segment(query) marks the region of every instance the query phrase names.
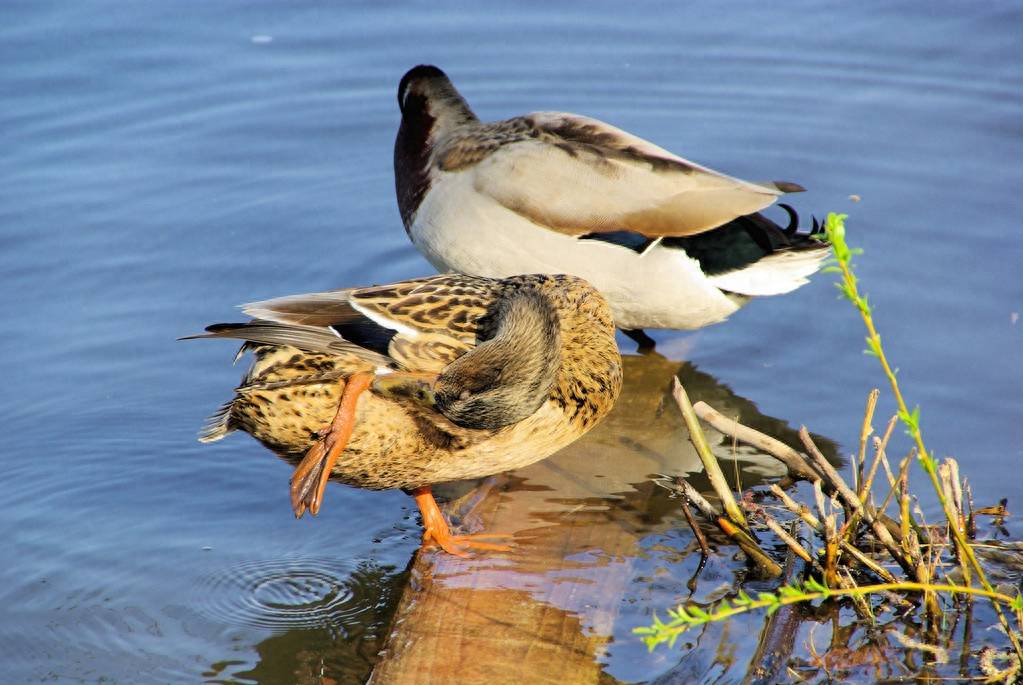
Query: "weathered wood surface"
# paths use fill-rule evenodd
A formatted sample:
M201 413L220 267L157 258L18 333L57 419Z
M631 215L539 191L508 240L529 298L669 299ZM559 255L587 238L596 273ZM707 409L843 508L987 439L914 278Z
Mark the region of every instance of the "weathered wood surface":
M649 355L625 358L625 386L621 400L606 421L580 441L551 458L489 482L452 505L474 504L467 528L515 535L515 551L461 559L432 551L418 551L380 661L370 681L375 684L488 683L554 683L562 685L615 682L602 669L602 659L614 634L621 597L634 578L633 562L642 552L642 536L685 525L674 501L668 500L650 480L651 474L698 471L701 467L670 394L672 378L678 374L692 394L731 416L760 417L753 406L689 365ZM710 428L707 438L727 455L732 447ZM762 416L778 431L781 424Z
M627 385L619 406L591 435L552 458L482 486L486 491L471 512L488 532L515 533L515 550L508 554L492 554L467 560L427 551L418 553L383 656L374 673L372 683L486 683L527 682L568 684L601 682L600 660L612 633L618 597L629 578L629 561L638 551L637 537L611 507L615 494L631 489L629 483L644 481L647 474L663 468L653 457L662 445L649 446L644 455L621 445L621 438L650 436L649 425L665 421L661 434L680 430L676 416L664 417L659 405L678 364L654 357L652 361L627 358Z

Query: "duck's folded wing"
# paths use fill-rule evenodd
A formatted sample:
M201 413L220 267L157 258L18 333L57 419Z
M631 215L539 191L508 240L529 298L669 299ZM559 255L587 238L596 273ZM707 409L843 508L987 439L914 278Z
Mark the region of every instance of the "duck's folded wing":
M799 185L784 182L752 183L724 175L684 159L646 141L600 121L567 113L545 112L523 116L516 126L529 132L502 146L462 172L470 173L475 191L488 195L502 205L552 230L575 235L627 230L652 238L696 234L771 205L783 193L803 190Z
M442 275L380 286L289 296L245 305L242 310L259 321L276 322L297 329L313 329L380 356L406 370L437 372L475 345L480 324L485 325L487 310L500 291L497 282L454 275Z

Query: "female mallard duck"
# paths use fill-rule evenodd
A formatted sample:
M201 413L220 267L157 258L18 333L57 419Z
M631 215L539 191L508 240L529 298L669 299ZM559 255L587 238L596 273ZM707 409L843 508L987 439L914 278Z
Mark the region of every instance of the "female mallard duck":
M435 66L417 66L403 76L397 94L402 117L395 144L394 163L398 204L406 230L420 251L440 270L492 277L535 272L570 273L587 279L608 299L617 325L623 329L662 328L695 329L725 319L754 296L783 294L803 285L827 255L827 246L796 231L796 213L785 205L791 223L785 230L758 212L786 193L804 190L789 182L750 183L700 166L604 122L572 114L544 111L493 123L481 123L445 74Z
M558 275L524 275L501 280L457 275L442 275L385 285L286 297L243 306L251 322L210 326L203 337L242 338L256 359L232 399L210 418L199 439L216 441L234 429L242 429L298 465L291 482L291 502L296 515L318 512L328 478L368 489L402 488L413 493L423 515L424 542L434 542L450 553L462 554L465 547L502 548L464 536L452 536L430 492L432 483L481 477L531 464L564 447L589 430L610 410L620 392L622 372L611 315L605 300L581 278Z

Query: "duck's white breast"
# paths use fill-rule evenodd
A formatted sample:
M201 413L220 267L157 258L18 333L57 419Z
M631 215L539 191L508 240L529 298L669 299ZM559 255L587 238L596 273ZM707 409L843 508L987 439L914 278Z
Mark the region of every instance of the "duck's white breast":
M471 173L441 173L417 210L410 229L413 242L438 270L501 278L522 273L568 273L586 279L606 296L619 327L692 329L721 321L740 307L713 285L700 270L698 264L681 250L653 247L642 254L598 240L584 240L547 229L510 210L473 188Z

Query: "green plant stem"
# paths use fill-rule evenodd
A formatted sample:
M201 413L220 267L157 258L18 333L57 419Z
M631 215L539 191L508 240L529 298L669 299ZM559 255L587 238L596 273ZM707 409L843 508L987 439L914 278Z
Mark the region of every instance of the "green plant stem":
M675 616L672 621L665 623L655 618L654 625L634 628L634 634L643 635L648 648L652 649L662 642L671 642L688 629L696 625L725 620L737 615L760 609L767 609L772 612L782 606L840 596L862 596L885 591L912 591L930 593L962 594L986 597L997 607L999 603L1012 604L1015 599L998 591L980 589L975 587L946 584L932 584L912 582L897 582L815 591L799 591L775 594L762 593L758 599L738 604L723 604L711 612L681 607L672 612Z
M857 280L851 269L852 252L844 242L844 215L829 214L827 221L827 234L832 246L842 278L842 291L853 303L859 311L868 332L867 341L871 352L877 357L894 395L898 408L899 417L906 426L918 449L918 460L930 479L948 522L948 527L956 543L956 547L966 584L971 582L970 568L976 571L977 577L989 597L994 591L965 535L956 524L957 518L943 492L932 457L926 448L919 425L918 413L910 411L899 386L896 375L886 357L866 299L859 294ZM1023 665L1023 647L997 603L993 603L993 607L1013 646L1019 660Z

